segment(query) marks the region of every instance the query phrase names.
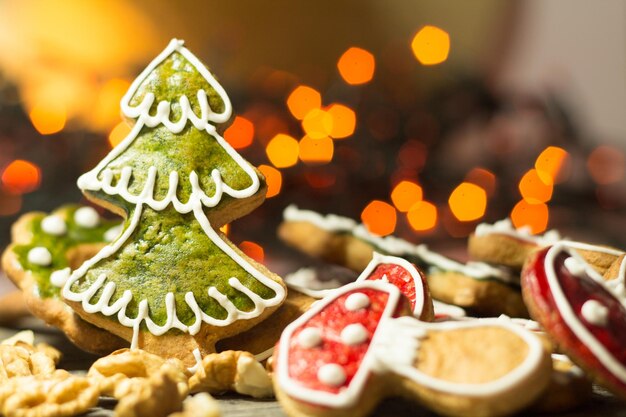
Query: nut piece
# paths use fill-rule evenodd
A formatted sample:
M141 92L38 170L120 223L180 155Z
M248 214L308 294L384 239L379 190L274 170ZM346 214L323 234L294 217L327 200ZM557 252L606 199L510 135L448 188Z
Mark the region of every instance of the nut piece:
M265 398L273 396L273 388L269 376L263 367L254 357L251 353L240 351L225 351L220 353L210 354L205 357L195 374L189 380L190 392L207 392L213 394L218 394L227 391L232 391L257 398Z
M67 371L59 370L50 374L15 377L3 383L0 389L0 408L4 417L63 417L81 414L97 404L99 393L97 387L90 384L87 378L71 375Z
M209 393L200 393L192 397L188 397L183 403L183 411L170 414L169 417L221 417L221 412L217 402Z
M88 371L88 377L97 384L102 394L120 399L120 395L117 389L123 381L129 380L134 384L142 384L151 376L159 372L165 365L169 365L170 375L177 384L179 393L184 397L188 392L188 372L181 361L177 359L164 359L159 356L140 350L120 349L105 357L98 359Z
M115 395L119 400L118 404L115 408L115 412L118 417L164 417L173 412L182 410L183 399L186 394L181 394L178 387L178 380L180 373L176 367L166 362L158 372L146 379L128 378L121 381L115 390Z

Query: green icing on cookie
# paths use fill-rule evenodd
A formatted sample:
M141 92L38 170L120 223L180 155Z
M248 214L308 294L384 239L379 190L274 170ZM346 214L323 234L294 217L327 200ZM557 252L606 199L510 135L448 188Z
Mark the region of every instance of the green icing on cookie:
M235 276L247 287L264 299L272 298L276 294L246 272L210 240L192 214L180 214L170 207L160 213L145 207L138 228L121 249L112 256L101 261L91 268L86 275L72 286L73 291L82 292L91 286L100 274L106 274L108 282L116 282L116 292L109 304L120 298L125 290L132 290L133 300L126 309L127 317L136 317L139 300L147 299L150 311L150 319L163 326L167 318L164 295L170 291L175 295L177 316L186 326L195 323L195 317L185 301L185 294L192 291L201 309L210 316L219 319L225 318L227 312L207 293L208 287L215 287L223 294L241 311L248 311L254 308L252 301L244 294L231 287L228 282L229 278ZM94 304L99 298L101 292L89 301Z
M29 244L17 244L12 246L11 250L15 253L20 264L24 270L30 272L35 281L35 285L39 298L58 298L61 289L51 284L50 275L55 271L70 267L67 255L69 250L84 244L106 244L104 236L110 229L120 224L121 221L101 219L100 224L93 228L87 228L77 225L74 219L74 214L79 206L70 205L59 208L52 213L63 218L67 226L67 232L59 237L42 231L41 222L47 216L41 212L30 217L29 222L26 226L26 230L32 235ZM45 247L52 256L52 262L50 266L42 266L30 263L28 259L28 253L35 247Z
M185 57L178 52L174 52L161 63L144 79L131 99L130 104L135 107L140 104L148 93L154 94L155 99L150 109L150 114L155 115L158 103L164 100L172 103L170 120L175 121L180 118L180 108L179 101L181 96L186 95L190 102L192 109L197 116L201 115L200 106L197 99L197 91L203 90L207 95L211 109L217 113L222 113L225 107L223 100L207 81Z

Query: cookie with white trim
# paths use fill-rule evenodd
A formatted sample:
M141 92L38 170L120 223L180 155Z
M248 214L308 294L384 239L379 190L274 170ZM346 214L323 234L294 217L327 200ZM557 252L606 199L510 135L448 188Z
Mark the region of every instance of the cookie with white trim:
M250 212L264 201L267 187L263 176L227 143L220 133L232 116L232 107L226 92L209 71L179 40L174 39L147 67L131 85L121 102L122 115L133 125L130 133L94 168L79 178L78 186L89 200L124 217L125 221L120 236L73 272L62 290L62 297L83 319L128 341L131 345L159 355L177 357L189 365L195 363L194 350L203 355L215 352L215 342L250 329L273 313L285 300L287 292L281 278L243 253L219 231L220 227Z
M530 228L526 226L518 228L514 227L511 220L507 218L496 222L492 224L484 223L479 224L468 240L468 253L472 259L482 262L510 267L520 270L528 257L536 250L562 240L557 230L551 230L539 235L533 235Z
M626 310L623 293L607 286L602 278L592 266L585 262L583 257L565 244L561 243L541 250L534 254L524 268L522 275L522 286L524 297L533 318L538 321L559 347L573 362L584 370L591 379L621 397L626 399Z
M256 354L257 360L264 360L271 356L274 347L285 327L304 313L319 299L341 289L341 287L330 289L312 289L288 283L289 293L286 301L270 318L251 329L243 333L217 343L218 350L227 350L236 346ZM396 286L409 301L413 316L423 321L431 321L434 317L433 304L426 281L421 271L414 265L402 258L374 254L374 257L356 280L358 282L379 280Z
M426 323L412 317L409 302L396 287L385 282L365 280L345 286L323 299L285 329L273 357L275 393L288 416L366 416L385 397L401 396L420 403L438 413L450 416L499 416L515 413L533 402L548 384L551 373L551 359L540 338L519 326L496 319L466 322Z
M60 291L71 270L77 268L87 259L94 255L111 240L115 238L121 230L119 221L102 219L93 208L68 205L60 208L49 214L41 212L34 212L23 215L12 227L12 243L5 251L2 257L2 266L7 275L22 291L22 297L27 307L33 314L49 324L59 328L67 335L70 340L83 349L95 353L108 353L123 346L124 341L84 321L78 316L61 300Z
M352 219L332 214L325 215L309 210L303 210L291 205L284 210L282 222L278 230L279 237L289 245L313 257L344 266L359 272L367 267L375 252L404 258L418 266L426 275L431 294L433 299L468 309L475 314L483 316L496 316L504 314L514 317L527 317L528 314L522 299L519 284L519 275L508 268L498 268L483 262L474 262L464 263L453 260L431 250L424 245L417 245L393 236L380 237L369 233L363 224L359 224Z

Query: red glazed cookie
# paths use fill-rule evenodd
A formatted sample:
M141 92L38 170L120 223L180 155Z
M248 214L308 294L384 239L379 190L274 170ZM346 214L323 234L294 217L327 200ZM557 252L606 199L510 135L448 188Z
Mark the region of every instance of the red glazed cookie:
M335 291L286 328L274 354L275 390L281 404L289 416L366 416L383 398L397 395L418 401L438 413L453 416L497 416L513 413L531 403L547 385L551 374L551 360L540 339L522 327L496 319L468 322L426 323L411 317L409 303L396 287L379 280L367 280L350 284Z
M626 398L626 309L619 298L607 287L602 278L576 251L562 243L539 251L529 260L522 273L523 294L532 316L536 319L558 344L562 351L584 370L597 382L621 397Z

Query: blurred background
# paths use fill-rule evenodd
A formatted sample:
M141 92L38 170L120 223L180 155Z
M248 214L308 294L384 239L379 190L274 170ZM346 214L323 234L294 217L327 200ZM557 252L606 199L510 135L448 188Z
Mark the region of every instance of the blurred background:
M49 211L67 202L84 202L75 184L78 176L93 167L130 130L119 117L119 101L132 80L174 37L186 40L186 46L210 67L230 96L237 115L224 137L266 175L270 187L265 205L230 226L231 239L258 259L276 252L275 229L287 204L362 219L372 232L382 235L393 233L414 242L428 242L442 248L461 247L477 223L510 217L516 226L529 225L536 234L555 227L570 237L626 248L626 2L621 0L437 1L337 1L241 1L1 0L0 5L0 249L10 242L10 226L20 214L34 210Z

